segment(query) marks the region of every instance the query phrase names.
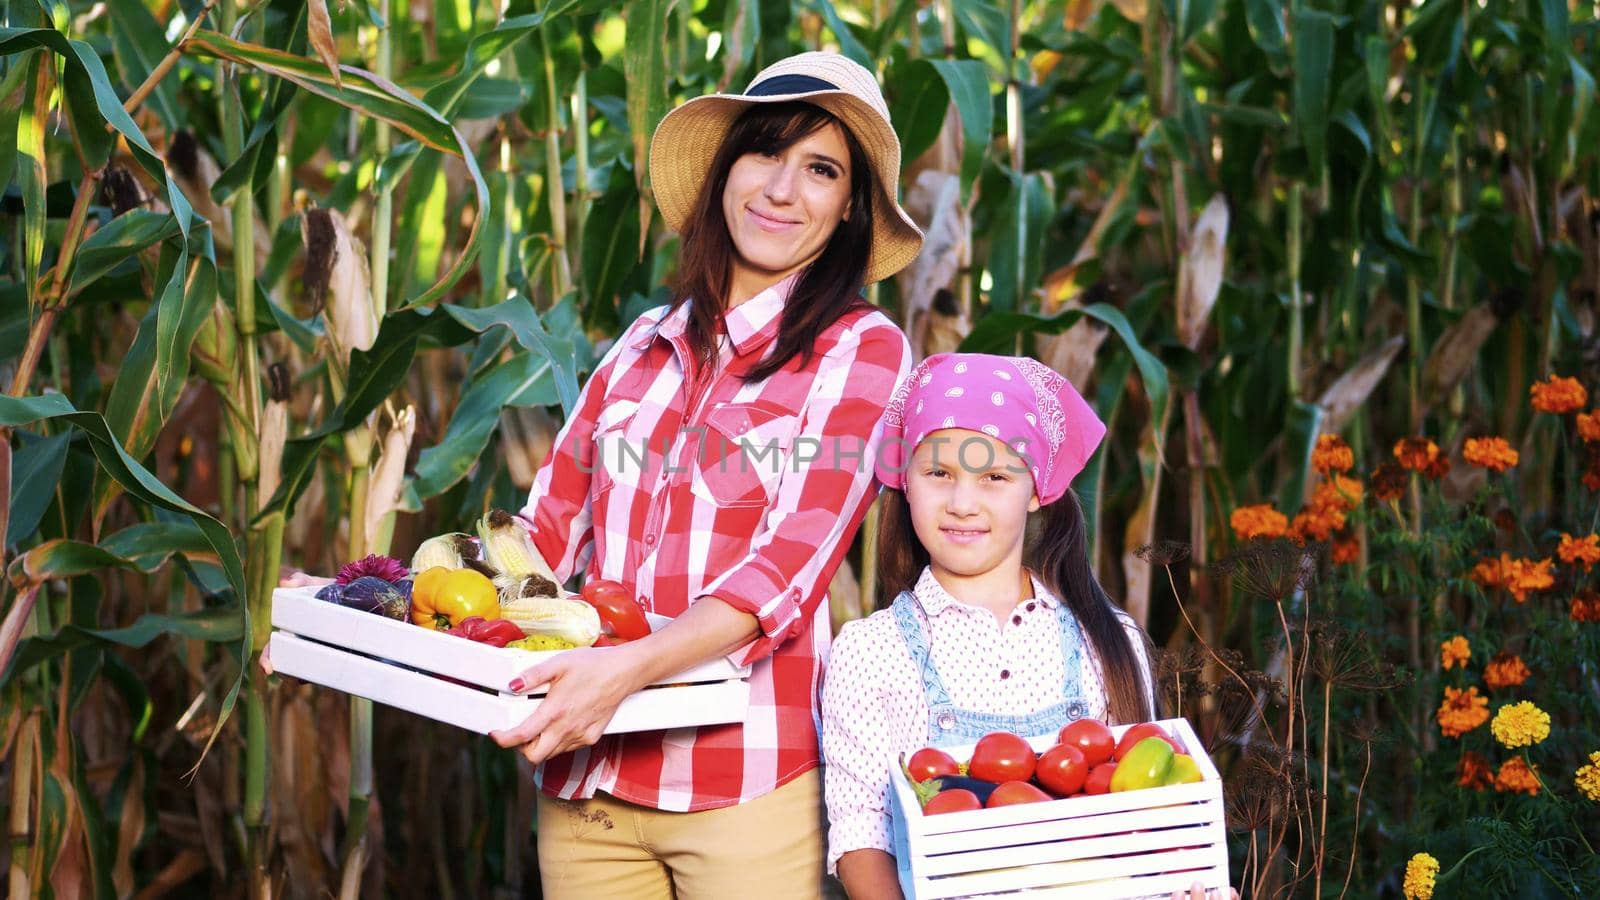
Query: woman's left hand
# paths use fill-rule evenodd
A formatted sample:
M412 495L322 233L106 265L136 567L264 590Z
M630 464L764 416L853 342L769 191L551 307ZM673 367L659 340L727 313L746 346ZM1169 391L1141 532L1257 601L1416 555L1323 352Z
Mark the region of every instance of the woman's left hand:
M1187 893L1181 891L1173 892L1170 896L1170 900L1221 900L1223 895L1222 891L1215 889L1206 889L1200 882L1195 881ZM1238 891L1230 888L1229 893L1230 900L1238 900Z
M524 694L548 685L546 695L532 714L519 725L507 730L491 732L489 736L504 748L520 747L523 755L535 766L557 755L592 745L599 739L622 700L641 687L627 647L571 649L525 671L508 687L512 692Z

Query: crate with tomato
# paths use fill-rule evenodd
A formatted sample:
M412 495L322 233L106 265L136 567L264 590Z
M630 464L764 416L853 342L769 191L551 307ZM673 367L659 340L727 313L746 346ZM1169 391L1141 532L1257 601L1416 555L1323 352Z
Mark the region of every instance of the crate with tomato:
M531 697L507 693L506 686L526 669L559 652L638 640L670 620L645 611L621 583L590 580L577 595L561 589L520 523L499 509L480 520L477 536L455 533L431 538L418 548L409 566L395 559L373 556L345 565L333 583L319 588L279 588L274 592L269 655L276 671L481 733L508 728L525 720L541 702L538 690ZM742 721L748 704L748 668L722 658L672 676L625 699L607 727L607 733L654 730Z
M906 897L948 898L1016 891L1070 894L1075 900L1113 900L1169 894L1197 883L1227 892L1228 870L1221 778L1186 719L1172 719L1114 728L1094 719L1075 720L1056 734L1028 738L1006 733L988 734L973 745L922 749L902 759L890 779L896 860Z

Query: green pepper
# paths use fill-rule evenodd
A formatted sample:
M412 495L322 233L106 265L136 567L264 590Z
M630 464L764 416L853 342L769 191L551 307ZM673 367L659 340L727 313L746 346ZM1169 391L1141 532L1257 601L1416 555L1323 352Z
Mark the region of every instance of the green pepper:
M1170 743L1159 737L1150 737L1139 742L1118 762L1109 784L1112 793L1162 786L1173 766L1174 752Z
M1162 785L1170 785L1196 783L1203 781L1203 775L1193 757L1187 754L1174 754L1171 768Z

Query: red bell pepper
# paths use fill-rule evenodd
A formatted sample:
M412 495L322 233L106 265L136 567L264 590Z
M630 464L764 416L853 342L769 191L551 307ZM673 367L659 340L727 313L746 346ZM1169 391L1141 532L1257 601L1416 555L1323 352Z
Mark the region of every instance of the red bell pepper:
M520 629L513 621L502 619L487 621L477 615L463 619L449 633L496 647L504 647L512 641L519 640L525 636Z

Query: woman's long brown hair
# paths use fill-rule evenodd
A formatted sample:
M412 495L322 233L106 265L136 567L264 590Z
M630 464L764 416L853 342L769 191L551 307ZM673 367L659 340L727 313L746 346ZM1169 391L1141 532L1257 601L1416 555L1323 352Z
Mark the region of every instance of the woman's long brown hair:
M1107 694L1109 718L1115 723L1125 724L1149 721L1155 718L1145 688L1146 682L1128 632L1089 564L1083 512L1075 494L1070 489L1063 497L1043 508L1037 533L1025 552L1029 567L1052 592L1066 603L1100 660ZM900 592L911 590L929 560L929 554L916 535L904 491L886 489L881 498L878 541L878 608L886 608Z
M736 251L723 214L722 197L732 165L743 155L754 152L778 153L829 124L838 124L850 153L850 215L835 230L819 257L801 273L783 309L779 331L770 354L743 376L746 381L762 381L799 356L803 365L811 359L819 334L852 308L865 302L861 296L872 236L874 175L857 139L835 116L820 107L802 101L752 105L733 125L717 153L694 210L682 229L680 263L673 287L672 309L690 303L687 337L699 372L708 371L715 359L720 321L726 307Z

